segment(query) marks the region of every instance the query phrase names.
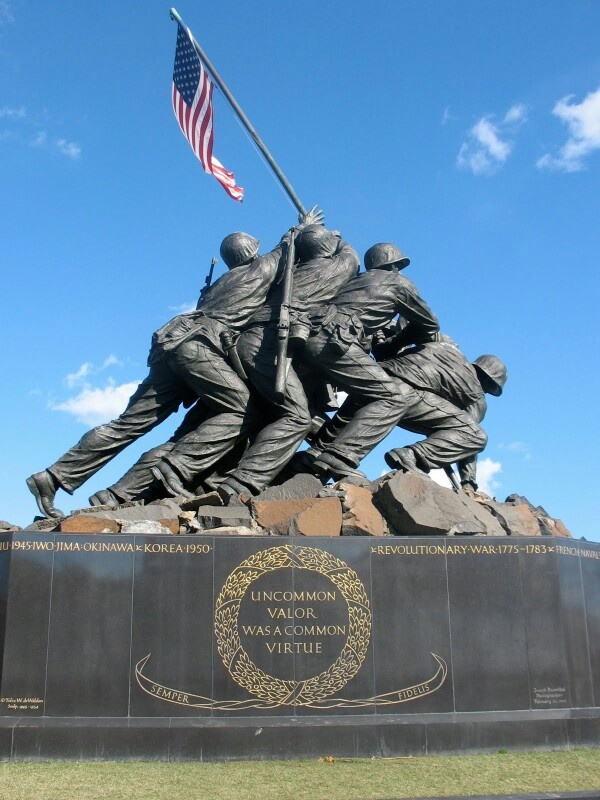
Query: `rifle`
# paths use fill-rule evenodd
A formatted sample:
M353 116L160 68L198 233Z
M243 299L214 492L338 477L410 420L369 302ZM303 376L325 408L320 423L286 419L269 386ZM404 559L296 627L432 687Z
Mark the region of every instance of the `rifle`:
M453 491L460 494L461 489L452 466L449 464L444 464L443 468L452 486Z
M286 261L283 280L282 298L278 326L278 345L276 362L275 401L281 403L284 399L288 365L287 354L290 326L290 307L292 295L295 254L295 237L296 229L292 228L287 250Z
M200 304L211 285L215 266L218 261L216 257L211 258L211 262L208 274L205 280L205 284L202 288L200 292L199 298L198 305Z

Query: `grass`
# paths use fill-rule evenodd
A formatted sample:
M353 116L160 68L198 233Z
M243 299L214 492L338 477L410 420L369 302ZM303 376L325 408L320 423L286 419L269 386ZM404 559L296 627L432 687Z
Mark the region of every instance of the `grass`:
M0 764L0 800L147 800L181 800L205 798L224 800L364 800L424 796L473 795L594 790L600 789L600 749L569 751L434 757L411 757L387 759L323 759L315 761L204 763L116 762L33 762Z

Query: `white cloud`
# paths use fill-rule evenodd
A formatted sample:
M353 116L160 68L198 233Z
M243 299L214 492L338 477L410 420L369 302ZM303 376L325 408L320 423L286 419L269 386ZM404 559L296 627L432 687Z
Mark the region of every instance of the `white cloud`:
M12 14L10 0L0 0L0 24L7 22L13 22L14 18Z
M71 142L63 138L51 141L46 131L39 131L31 141L31 146L42 148L49 151L58 153L74 160L79 159L81 155L82 149L80 145L74 142Z
M68 141L65 139L59 139L54 142L59 153L73 159L78 159L81 155L82 149L80 145L76 143Z
M448 105L444 110L441 120L441 125L446 125L452 118L450 112L450 108Z
M105 369L111 366L115 365L119 366L123 366L123 362L120 361L114 354L110 354L105 360L102 365L100 369Z
M501 483L495 479L495 475L499 474L502 470L502 464L493 460L489 457L478 460L477 465L477 480L479 491L483 492L494 497L495 491L501 487Z
M86 385L79 394L61 403L51 404L50 409L60 411L73 415L78 421L91 426L102 424L119 416L125 408L129 399L139 384L139 381L116 385L113 381L109 381L108 385L103 388L94 388Z
M65 378L65 382L68 388L73 388L82 385L89 387L86 381L87 378L100 372L112 366L123 366L123 363L114 354L110 354L99 367L90 362L84 362L75 372L67 374Z
M26 117L26 111L24 107L14 108L5 106L0 109L0 118L9 119L23 118Z
M532 456L531 451L529 447L526 443L519 441L516 441L505 444L503 443L499 445L499 449L502 449L522 456L523 460L527 461L531 460Z
M444 470L440 468L435 468L437 469L432 469L429 473L429 477L437 483L437 484L446 488L452 488L450 481Z
M492 496L501 485L494 477L503 470L500 462L493 461L491 458L484 458L477 461L477 476L478 490ZM430 471L429 475L436 483L447 488L452 488L450 481L445 473L443 469L434 469Z
M41 147L45 145L47 141L47 134L43 131L39 131L36 135L30 144L35 147Z
M168 306L168 310L173 312L176 314L181 314L188 313L192 311L196 310L196 303L184 303L179 305L173 306Z
M526 121L527 115L527 110L525 104L516 104L510 108L505 115L503 122L506 124L511 124L520 123Z
M536 163L537 168L573 172L581 171L585 168L584 159L592 152L600 148L600 87L596 91L588 93L584 100L579 104L572 102L573 95L567 96L557 102L552 112L556 116L568 126L569 137L556 156L546 153Z
M514 104L506 113L501 121L494 121L494 115L487 115L480 118L470 130L466 141L461 145L457 158L457 166L464 169L468 169L477 175L493 175L505 162L515 146L512 138L518 129L527 119L526 108L523 104Z
M81 383L88 377L91 371L92 365L88 362L84 362L76 372L68 374L65 379L66 384L70 389Z
M75 371L66 375L64 380L67 387L73 390L78 390L78 394L62 402L49 404L52 410L61 411L72 414L78 421L91 425L101 424L119 415L124 408L130 395L139 382L133 382L117 385L113 378L109 378L107 385L103 388L95 388L89 381L90 377L99 373L112 366L123 366L114 354L110 354L101 365L97 366L91 362L85 362Z

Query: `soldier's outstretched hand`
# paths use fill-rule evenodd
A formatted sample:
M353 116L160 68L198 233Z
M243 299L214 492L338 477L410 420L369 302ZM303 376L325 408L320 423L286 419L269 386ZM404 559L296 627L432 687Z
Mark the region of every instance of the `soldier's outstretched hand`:
M306 225L317 224L324 224L324 212L315 205L309 211L304 214L299 214L299 220L300 224Z

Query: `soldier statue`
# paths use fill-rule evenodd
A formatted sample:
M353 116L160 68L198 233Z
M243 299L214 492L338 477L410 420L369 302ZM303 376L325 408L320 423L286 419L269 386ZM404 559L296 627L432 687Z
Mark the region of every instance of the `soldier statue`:
M398 383L369 356L367 343L375 333L391 323L398 314L405 321L402 336L406 342L435 340L439 329L437 318L420 296L415 285L400 272L411 262L395 244L381 243L371 247L365 254L365 272L356 277L340 290L330 305L321 307L310 315L312 330L301 356L315 371L324 373L331 382L347 394L354 411L334 440L322 441L318 454L315 450L310 468L326 480L330 477L337 479L353 471L370 451L387 436L402 416L409 401L410 389Z
M229 362L225 351L231 339L264 303L269 289L277 274L284 251L291 234L286 234L277 247L264 256L258 256L259 241L246 233L233 233L222 241L221 254L229 270L205 294L195 311L175 317L153 335L148 361L149 373L131 397L126 409L117 419L88 431L79 442L48 468L29 477L27 483L42 513L50 518L63 515L54 505L55 494L60 487L71 494L128 445L163 421L183 404L198 398L214 413L204 423L204 456L207 464L216 462L249 430L257 424L259 411L252 403L248 387ZM321 219L321 213L313 209L301 217L301 224L310 224Z

